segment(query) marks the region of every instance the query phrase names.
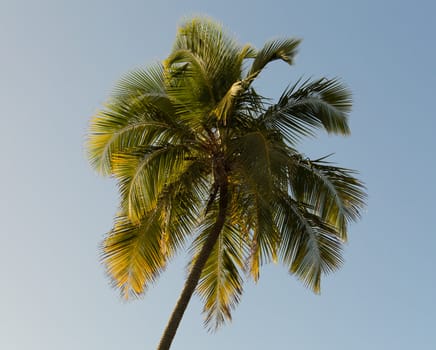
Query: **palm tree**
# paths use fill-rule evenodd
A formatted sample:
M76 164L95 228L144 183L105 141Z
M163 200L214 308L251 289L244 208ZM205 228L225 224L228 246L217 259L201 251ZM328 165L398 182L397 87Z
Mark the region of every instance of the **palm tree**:
M365 198L364 187L351 170L334 166L323 158L312 160L295 149L301 137L312 136L317 129L324 129L329 133L349 135L347 118L351 105L350 93L339 81L326 79L300 81L286 89L276 103L259 95L252 85L266 65L277 59L292 64L300 39L269 40L260 51L249 45L241 46L211 19L195 18L182 24L178 32L172 52L164 62L130 72L120 81L106 105L91 121L88 144L89 156L93 167L103 175L111 176L117 180L120 194L120 206L113 227L102 244L102 258L113 284L125 297L138 296L158 277L175 254L188 244L191 255L186 282L157 349L169 349L190 298L195 291L204 303L205 325L213 330L231 318L231 313L241 298L244 276L258 280L261 265L278 261L314 291L319 293L321 274L336 270L341 264L341 246L346 239L348 222L358 219Z

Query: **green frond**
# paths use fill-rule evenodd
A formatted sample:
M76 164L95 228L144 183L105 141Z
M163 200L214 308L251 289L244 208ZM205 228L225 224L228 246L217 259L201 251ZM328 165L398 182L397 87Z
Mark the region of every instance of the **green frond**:
M238 304L243 290L243 280L241 273L244 266L244 256L248 256L249 248L238 227L228 220L223 229L203 269L196 291L204 303L205 325L210 330L215 330L224 323L232 319L232 312ZM204 243L213 225L215 216L209 215L207 220L202 227L202 231L194 241L191 249L193 256L193 261Z
M207 69L207 64L202 59L202 58L196 55L192 51L185 49L178 49L171 54L165 61L165 66L167 67L168 73L170 78L177 77L178 81L181 77L176 75L182 75L183 82L191 87L191 93L199 91L199 93L193 96L189 96L190 98L195 97L200 100L204 100L205 104L209 103L214 103L213 83ZM180 80L178 86L180 86Z
M102 250L102 261L106 266L108 274L112 280L113 286L120 290L121 294L126 298L130 296L137 296L144 292L147 286L154 282L165 267L166 259L160 248L161 228L158 212L154 211L148 214L139 224L133 224L126 215L121 215L116 218L112 231L108 234L103 243Z
M185 172L191 161L189 160L192 155L185 145L178 145L164 144L166 145L151 147L134 153L122 154L117 154L114 160L113 171L115 176L119 181L120 192L127 204L126 209L131 220L136 223L141 220L142 216L156 206L159 197L166 186L177 180L179 176Z
M323 218L323 220L337 228L341 239L347 240L347 226L348 222L357 220L360 216L360 211L364 208L366 196L363 183L354 177L355 172L351 170L334 166L323 161L304 159L297 157L290 166L292 175L290 179L291 187L295 198L300 202L308 205L311 211Z
M228 125L226 129L234 135L241 135L246 131L250 132L259 128L258 121L257 123L258 116L263 114L265 110L265 106L264 106L266 99L257 93L251 86L246 89L244 87L242 92L239 94L238 98L234 100L232 114L227 123ZM245 82L241 82L241 88L243 83Z
M254 193L251 197L252 206L247 211L248 223L252 234L251 241L251 254L249 264L250 273L253 279L257 282L260 276L260 267L272 261L277 262L277 249L279 238L277 230L274 224L270 203L258 193Z
M283 140L280 132L263 128L263 124L255 120L244 125L240 135L233 136L229 142L228 151L235 173L238 173L242 181L249 183L253 186L257 186L262 189L263 193L271 193L273 184L278 182L287 188L288 166L292 149L289 148Z
M233 37L224 30L221 24L210 19L202 18L195 18L186 22L179 28L179 32L176 38L174 49L186 49L191 51L196 55L202 58L207 64L208 71L214 76L223 74L222 69L232 67L231 60L238 56L243 52L245 57L253 53L247 47L244 51ZM213 66L214 63L219 63L219 66Z
M307 81L300 85L298 82L285 91L280 98L277 104L270 106L262 118L268 127L280 130L285 138L289 143L294 144L299 140L301 136L314 136L314 128L322 128L329 133L348 135L350 132L348 124L348 113L351 107L351 95L348 89L336 79L330 80L324 78L313 82Z
M277 248L279 240L279 233L273 219L274 214L272 204L275 200L274 189L278 187L284 191L288 191L288 167L289 159L288 148L284 142L280 139L280 135L269 130L263 130L259 128L255 131L246 131L240 136L232 139L228 152L233 155L232 162L233 166L231 180L235 186L233 190L237 194L239 203L244 212L239 222L248 229L251 248L251 255L249 263L249 269L254 280L258 281L261 265L273 261L277 261ZM252 127L257 125L253 122Z
M289 197L285 196L281 196L281 198L274 204L276 208L275 213L275 221L279 229L281 237L280 243L279 254L281 261L288 267L290 272L298 277L308 287L312 289L315 293L320 293L321 274L333 271L341 266L342 262L342 243L339 232L332 226L316 215L310 213L308 209L303 205L296 202Z
M209 19L201 18L195 18L186 22L180 27L173 50L174 54L181 50L185 51L189 51L192 56L196 58L195 61L200 62L203 69L207 76L207 80L211 85L211 92L213 93L214 101L220 101L235 81L241 80L242 66L243 60L253 54L249 47L241 48L239 44L229 35L224 31L221 25ZM188 69L193 59L184 61L187 65L184 70ZM193 79L200 79L204 80L204 76L194 76ZM183 61L179 60L177 65L183 67Z
M250 246L249 255L245 260L244 269L248 271L253 279L257 282L260 275L260 267L272 261L277 262L277 251L279 236L273 220L273 215L272 208L269 201L270 197L262 193L262 189L247 183L241 184L234 184L234 194L237 199L237 203L233 208L234 219L243 234L244 242Z
M198 226L203 218L207 203L205 199L209 195L211 184L210 165L204 161L194 161L189 164L187 168L176 180L165 187L159 199L159 201L165 209L162 214L165 222L165 242L167 246L166 250L176 251L184 245L186 238L192 236L196 231Z
M270 192L272 183L271 172L271 164L270 145L266 135L260 131L253 131L251 132L247 132L242 135L231 140L229 149L229 153L233 155L234 159L232 159L237 171L241 172L241 176L247 179L244 181L252 181L251 186L255 187L259 186L263 188L265 193Z
M94 120L90 129L91 133L88 141L88 145L89 156L91 163L97 171L104 175L108 175L112 174L114 155L135 149L144 144L153 143L155 139L160 138L168 131L168 127L165 123L148 120L131 119L125 123L115 124L118 117L117 113L102 111Z
M257 54L253 62L250 70L248 76L254 75L258 75L267 64L275 60L280 59L291 65L293 62L294 57L297 53L297 49L301 41L300 39L288 38L280 39L268 41L264 46Z
M164 68L161 63L157 63L149 66L146 69L142 68L138 68L126 74L119 80L114 89L112 94L112 98L118 100L130 100L134 98L139 98L144 95L153 94L157 96L161 95L165 96L166 94L165 77Z
M187 238L194 234L205 206L204 199L208 192L210 184L208 172L210 168L203 162L191 162L185 171L174 181L168 184L162 191L156 203L149 212L143 214L137 223L132 222L126 213L116 218L113 230L109 234L103 242L103 261L106 266L115 286L120 289L125 297L141 294L149 283L153 282L164 267L166 262L185 244Z
M113 155L119 153L128 152L148 144L152 144L157 140L162 141L176 138L190 137L190 130L184 125L177 122L174 117L175 110L173 105L166 94L162 85L162 76L161 67L150 67L150 70L135 70L121 80L119 85L114 92L114 96L104 109L98 112L95 117L91 120L87 145L90 160L95 169L104 175L111 175Z

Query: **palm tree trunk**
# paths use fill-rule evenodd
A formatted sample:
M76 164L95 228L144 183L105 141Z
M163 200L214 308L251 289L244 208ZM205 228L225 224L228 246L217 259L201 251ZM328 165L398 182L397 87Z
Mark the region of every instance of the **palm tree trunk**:
M170 347L184 313L197 285L206 262L209 257L225 223L228 205L228 187L227 180L224 180L220 186L219 210L217 219L211 232L207 238L196 260L186 281L181 294L168 322L159 344L157 350L168 350Z

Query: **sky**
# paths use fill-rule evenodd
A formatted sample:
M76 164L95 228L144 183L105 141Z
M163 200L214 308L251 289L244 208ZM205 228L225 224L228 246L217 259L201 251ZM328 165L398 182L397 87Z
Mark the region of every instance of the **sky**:
M305 141L300 147L307 155L317 157L335 152L332 159L340 165L358 170L368 189L368 204L360 221L350 226L350 238L345 248L345 264L339 271L323 278L321 295L315 295L278 265L264 266L259 283L248 282L241 303L233 314L233 322L210 335L203 327L200 301L193 297L176 336L172 349L266 349L334 350L435 349L436 285L435 261L436 231L433 221L436 209L435 120L436 5L432 0L402 1L234 1L145 1L125 1L0 0L0 119L1 123L0 208L0 349L11 350L84 350L155 349L184 281L187 256L181 253L142 299L124 302L110 285L99 259L99 246L104 235L111 227L118 200L115 183L99 176L89 166L84 148L89 118L101 107L117 80L129 70L164 59L170 51L177 27L183 18L199 14L211 16L222 23L239 41L260 47L269 38L298 37L303 39L294 67L278 62L268 67L255 87L265 95L276 99L285 87L300 77L340 77L353 92L354 106L350 121L352 135L346 139L320 134L318 138Z

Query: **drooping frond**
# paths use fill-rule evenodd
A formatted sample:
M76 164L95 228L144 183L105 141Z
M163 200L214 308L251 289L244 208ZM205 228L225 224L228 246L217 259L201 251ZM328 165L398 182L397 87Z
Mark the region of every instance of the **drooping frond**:
M310 211L318 215L327 223L333 226L338 230L339 236L342 240L346 240L347 236L347 226L350 221L356 221L360 216L360 212L364 206L366 197L364 190L364 186L359 180L354 177L355 172L351 170L334 166L331 164L321 160L314 160L304 159L295 155L291 165L291 173L290 182L291 188L296 200L309 206Z
M251 276L255 281L258 281L260 274L260 267L264 264L270 263L272 261L277 261L277 247L279 239L278 233L274 224L273 215L270 204L260 193L253 193L250 197L251 206L247 211L248 222L252 233L251 248L251 256L248 265Z
M113 99L108 103L104 109L100 110L92 120L90 126L90 130L87 145L90 160L95 169L104 175L110 175L112 170L113 154L129 152L143 145L152 144L157 140L161 141L170 139L186 137L190 131L187 127L174 120L174 109L171 102L164 92L162 84L162 68L152 67L148 70L137 70L124 77L119 86L115 91Z
M130 114L127 106L122 105L111 106L110 110L104 110L100 111L91 123L90 134L88 141L89 158L95 169L104 175L110 175L112 170L112 165L113 155L119 152L135 147L139 144L144 143L151 139L152 140L165 131L167 127L164 123L154 120L147 115Z
M172 182L167 184L160 194L156 203L149 212L143 213L136 223L126 213L116 218L114 227L105 240L103 246L103 260L113 281L114 286L119 289L125 297L140 295L148 285L156 279L168 260L183 246L189 236L193 234L200 221L205 205L204 199L208 192L210 184L207 165L202 162L193 162Z
M243 289L243 278L241 274L244 267L245 258L249 255L249 247L238 225L238 221L234 221L234 215L230 214L224 227L203 269L199 283L196 289L197 294L200 296L204 303L203 311L205 316L205 324L209 330L215 330L224 323L232 319L231 313L239 302ZM196 256L201 249L213 225L215 219L214 215L216 208L209 213L201 228L202 231L193 243L191 249L193 257L192 265L195 260Z
M160 272L164 269L166 262L166 258L160 249L161 229L160 219L158 210L154 210L144 217L141 223L134 225L126 215L121 215L116 218L113 229L104 240L102 248L102 259L106 266L108 274L111 278L114 286L121 291L122 295L126 298L130 296L137 296L144 292L147 286L156 280Z
M194 160L190 160L195 156L186 145L181 145L163 144L165 145L150 147L135 153L123 154L119 154L114 161L114 174L119 180L120 193L125 200L126 206L125 207L131 219L135 222L139 221L143 214L155 207L162 192L167 186L179 180L180 176L186 172L189 166Z
M231 179L235 184L234 190L244 214L239 215L241 223L249 233L251 250L250 261L247 262L252 277L257 281L259 277L260 268L262 264L277 260L277 249L279 238L279 234L273 220L273 212L271 202L275 200L272 189L278 184L287 190L286 166L288 159L285 145L275 138L275 134L267 130L258 129L257 131L247 132L231 141L230 153L236 155Z
M162 247L167 253L171 255L184 245L186 238L195 234L196 230L202 219L207 205L206 199L209 194L211 185L210 167L207 162L201 161L193 161L186 169L175 181L165 186L159 200L165 209L162 213L164 223Z
M270 106L262 118L266 124L270 127L281 131L284 138L290 143L295 144L301 136L314 136L313 132L315 128L322 128L329 133L348 135L350 132L348 125L348 113L351 107L351 95L348 89L337 80L321 79L313 82L307 81L299 86L298 82L285 91L280 98L277 104Z
M280 39L268 41L264 46L257 54L253 62L250 70L248 74L248 77L255 75L257 76L267 64L275 60L280 59L291 65L293 62L294 57L297 53L297 49L301 41L302 40L290 38L285 39Z
M320 293L321 274L330 272L340 267L342 263L342 242L339 232L317 215L310 213L308 209L303 204L296 202L290 197L283 195L273 204L276 208L275 213L275 220L281 235L279 254L281 260L293 275L294 273L303 283L317 293Z
M146 96L153 96L157 97L161 96L166 97L166 92L164 67L159 63L148 66L147 69L140 68L131 71L121 78L116 85L113 91L112 98L119 100L129 100Z

